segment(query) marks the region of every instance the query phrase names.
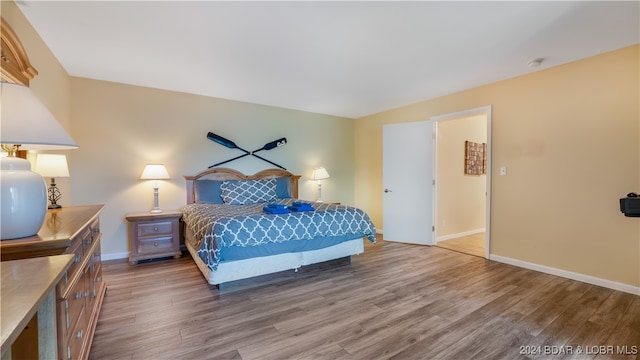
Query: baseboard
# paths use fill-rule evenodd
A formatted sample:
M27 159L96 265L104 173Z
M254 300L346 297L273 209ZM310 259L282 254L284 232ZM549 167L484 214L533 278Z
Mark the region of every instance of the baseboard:
M491 254L489 257L490 260L516 266L553 275L562 277L612 289L636 295L640 295L640 287L630 285L613 281L573 272L533 263L501 256Z
M436 237L436 242L448 240L461 237L468 236L480 233L484 233L485 232L485 228L481 228L479 229L471 230L459 233L452 234L440 236Z
M129 253L127 252L120 252L122 253L103 254L102 253L101 259L102 261L115 260L120 259L124 259L129 257Z

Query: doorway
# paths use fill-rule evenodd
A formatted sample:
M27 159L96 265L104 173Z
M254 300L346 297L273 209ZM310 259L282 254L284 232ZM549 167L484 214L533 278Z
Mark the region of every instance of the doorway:
M490 247L490 211L491 137L491 105L465 111L433 117L429 120L410 123L387 124L383 126L383 200L383 240L426 245L437 245L437 233L439 226L441 241L447 240L443 236L454 236L473 235L478 231L484 230L484 257L489 259ZM438 210L438 188L447 182L443 180L435 181L438 177L437 150L438 126L440 122L453 121L472 117L482 119L486 138L486 159L484 181L484 211L479 210L484 217L484 225L473 229L474 233L464 233L471 230L446 233L443 231L459 220L454 217L435 216ZM464 167L464 154L455 159L449 160L462 174ZM466 198L457 202L464 205ZM441 198L446 196L442 193Z
M440 247L472 255L488 258L490 252L488 230L489 225L490 155L490 106L468 111L444 115L434 118L436 126L435 146L436 178L434 191L435 205L434 219L435 227L435 244Z

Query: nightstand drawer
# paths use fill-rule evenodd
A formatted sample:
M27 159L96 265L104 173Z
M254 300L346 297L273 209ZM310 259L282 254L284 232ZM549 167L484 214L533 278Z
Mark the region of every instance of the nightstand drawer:
M138 226L138 236L141 237L161 235L171 235L173 230L171 221L157 221L155 222L140 223Z
M160 237L144 239L139 239L138 253L145 254L150 254L158 252L165 252L172 249L174 247L173 240L173 236L167 236L165 237Z

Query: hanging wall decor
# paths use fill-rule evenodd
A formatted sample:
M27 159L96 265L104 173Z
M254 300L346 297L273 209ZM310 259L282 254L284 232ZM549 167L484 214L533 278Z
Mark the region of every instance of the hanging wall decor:
M226 147L233 149L237 149L243 152L243 154L235 157L215 164L208 167L211 168L217 166L251 155L262 160L280 168L286 171L286 168L260 156L254 153L265 150L271 150L278 147L285 145L287 142L286 138L281 138L267 143L262 147L256 150L252 151L248 151L238 146L232 141L208 131L207 137L208 139Z
M469 175L481 175L486 174L486 143L477 143L469 141L465 141L464 171L464 174Z

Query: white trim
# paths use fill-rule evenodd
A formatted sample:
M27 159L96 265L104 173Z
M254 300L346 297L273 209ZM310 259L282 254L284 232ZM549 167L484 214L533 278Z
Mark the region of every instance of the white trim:
M101 260L104 261L121 259L125 259L129 257L129 252L119 252L121 253L103 254L101 256Z
M490 260L516 266L553 275L562 277L595 285L636 295L640 295L640 287L630 285L613 281L582 274L533 263L492 254L489 257Z
M481 229L476 229L463 232L446 235L440 236L436 238L436 242L438 242L453 239L472 235L485 232L485 228L479 228Z

